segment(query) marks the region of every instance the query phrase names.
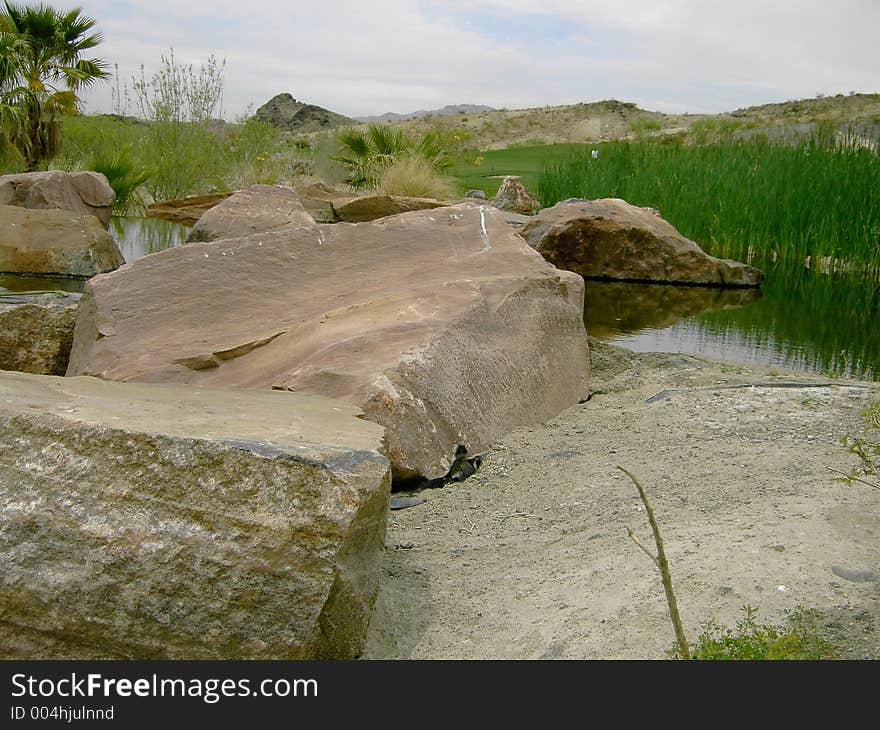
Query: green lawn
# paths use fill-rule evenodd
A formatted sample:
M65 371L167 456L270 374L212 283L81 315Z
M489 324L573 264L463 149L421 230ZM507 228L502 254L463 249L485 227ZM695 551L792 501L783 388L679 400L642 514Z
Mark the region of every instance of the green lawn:
M477 151L469 151L460 158L448 173L459 181L461 193L469 189L482 189L491 197L495 195L504 175L518 175L522 183L530 192L535 193L543 164L552 161L559 161L569 158L578 151L589 150L589 146L581 144L559 144L524 147L513 147L505 149L481 152Z

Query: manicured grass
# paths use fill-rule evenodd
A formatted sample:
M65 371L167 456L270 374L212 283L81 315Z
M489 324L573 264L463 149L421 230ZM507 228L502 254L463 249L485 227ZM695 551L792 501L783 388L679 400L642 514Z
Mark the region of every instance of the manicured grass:
M591 159L588 149L572 150L565 158L546 161L535 192L545 206L570 197L598 198L619 197L635 205L658 208L665 219L712 254L742 260L779 260L802 264L805 258L832 257L875 277L880 270L880 161L875 150L839 147L825 140L814 140L797 147L759 141L742 141L696 146L617 142L600 145L600 159Z
M460 182L459 188L462 193L470 189L482 189L492 198L497 191L504 175L516 175L520 177L523 184L533 195L538 186L538 182L545 165L569 159L585 150L588 155L591 148L581 144L559 144L522 147L515 146L505 149L479 152L471 150L461 157L449 172Z

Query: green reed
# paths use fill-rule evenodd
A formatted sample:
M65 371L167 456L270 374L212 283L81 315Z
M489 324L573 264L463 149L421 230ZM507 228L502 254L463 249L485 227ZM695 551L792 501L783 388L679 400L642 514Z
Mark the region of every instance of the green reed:
M800 144L780 144L762 140L733 140L710 145L690 146L653 142L617 142L599 145L600 157L592 160L589 147L579 148L562 160L548 161L543 167L536 193L545 206L570 197L595 198L620 197L635 205L658 208L664 218L714 256L758 262L777 261L802 264L809 255L815 269L822 256L875 278L880 272L880 161L876 144L861 148L858 139L841 142L834 137L816 135Z

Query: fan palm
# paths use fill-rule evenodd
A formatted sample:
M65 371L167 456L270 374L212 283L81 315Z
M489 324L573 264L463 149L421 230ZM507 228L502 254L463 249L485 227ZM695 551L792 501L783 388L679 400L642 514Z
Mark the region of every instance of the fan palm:
M107 64L96 58L81 58L82 54L101 43L101 33L91 32L96 21L83 15L80 7L66 12L44 5L29 7L4 0L4 9L0 11L0 121L4 137L15 146L22 156L28 171L36 170L41 162L54 156L61 146L61 115L77 112L78 91L108 77Z
M337 141L342 147L345 154L331 158L345 164L350 170L349 185L355 190L376 187L383 172L402 157L413 156L424 159L436 173L440 173L451 165L448 149L438 135L430 130L417 139L407 136L402 129L382 124L370 124L366 131L353 128L345 129L336 135Z

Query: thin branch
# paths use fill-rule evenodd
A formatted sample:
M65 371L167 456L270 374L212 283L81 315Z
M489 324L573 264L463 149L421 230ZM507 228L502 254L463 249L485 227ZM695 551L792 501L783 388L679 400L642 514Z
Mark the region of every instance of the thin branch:
M656 558L648 553L652 558L660 571L670 615L682 658L691 659L689 647L678 610L671 577L659 528L654 515L653 509L642 486L635 476L621 466L616 467L624 472L634 484L646 509L657 547L657 554ZM630 536L636 539L630 529ZM643 550L643 546L639 545Z
M628 535L635 543L654 563L659 570L660 568L660 564L656 556L651 553L640 541L631 528L627 527Z
M828 470L842 475L848 480L859 482L867 485L876 489L880 489L880 484L874 483L847 473L840 470L825 466Z

